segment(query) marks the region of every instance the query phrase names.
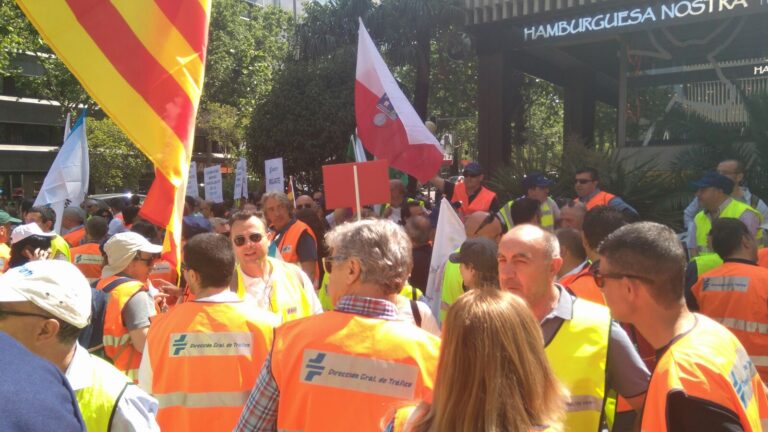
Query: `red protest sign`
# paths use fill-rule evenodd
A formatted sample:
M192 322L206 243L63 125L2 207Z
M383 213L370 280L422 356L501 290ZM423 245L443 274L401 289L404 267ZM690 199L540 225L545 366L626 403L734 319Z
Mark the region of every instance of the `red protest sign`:
M360 206L385 203L390 201L388 165L385 159L367 162L326 165L322 167L326 205L328 209L343 208L356 209L354 175L354 166L357 166L357 171L360 199Z

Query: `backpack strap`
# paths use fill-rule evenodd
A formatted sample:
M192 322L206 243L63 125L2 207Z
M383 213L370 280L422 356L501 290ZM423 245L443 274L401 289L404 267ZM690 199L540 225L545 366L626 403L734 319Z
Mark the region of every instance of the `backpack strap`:
M115 288L120 285L127 282L133 281L134 279L127 277L119 277L105 286L102 290L103 292L108 293Z
M419 327L421 327L422 319L417 303L413 300L409 300L411 308L412 313L416 324Z

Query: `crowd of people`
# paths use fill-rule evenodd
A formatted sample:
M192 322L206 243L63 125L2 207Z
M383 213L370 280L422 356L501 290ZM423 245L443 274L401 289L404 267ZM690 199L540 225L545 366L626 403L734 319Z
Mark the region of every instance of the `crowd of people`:
M529 172L520 180L524 195L505 203L484 184L484 170L476 161L465 165L460 182L435 177L429 182L448 200L463 225L466 240L439 263L434 250L441 220L439 205L426 196L409 196L402 180L390 180L390 202L363 208L359 216L350 209L326 209L322 190L292 198L274 191L233 207L188 197L184 214L180 266L163 253L163 230L140 218L141 199L86 200L79 206L68 206L61 215L26 201L0 212L0 355L5 378L0 389L0 430L121 431L538 431L759 431L768 426L768 401L763 379L768 379L768 249L762 248L768 206L743 185L744 167L729 159L694 183L696 198L685 211L687 235L678 235L669 227L646 221L622 198L601 189L598 170L579 169L573 178L575 197L553 199L549 191L553 182L543 173Z

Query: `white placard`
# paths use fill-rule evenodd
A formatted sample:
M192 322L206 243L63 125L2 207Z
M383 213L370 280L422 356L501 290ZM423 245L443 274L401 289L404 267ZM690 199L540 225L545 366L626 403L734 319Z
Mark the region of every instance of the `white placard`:
M248 198L247 181L247 177L246 162L245 158L240 158L236 165L236 175L234 187L234 199L244 198Z
M216 203L220 203L224 201L223 197L221 169L220 165L213 165L204 169L205 189L205 199L210 202Z
M265 164L266 192L284 192L284 181L283 162L282 158L274 158L276 159L265 160Z
M185 194L188 196L199 197L196 161L191 161L189 172L186 190Z

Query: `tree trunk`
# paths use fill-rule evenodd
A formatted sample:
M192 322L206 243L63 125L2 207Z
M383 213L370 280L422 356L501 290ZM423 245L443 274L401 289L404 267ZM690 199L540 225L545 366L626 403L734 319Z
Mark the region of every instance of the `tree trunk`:
M414 101L413 105L416 112L423 122L427 120L430 76L431 33L429 29L425 29L418 32L416 42L417 48L416 71L416 75L414 91ZM415 196L417 191L417 180L409 174L407 196Z

